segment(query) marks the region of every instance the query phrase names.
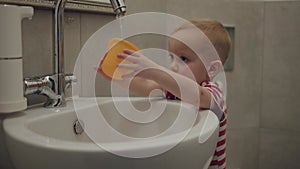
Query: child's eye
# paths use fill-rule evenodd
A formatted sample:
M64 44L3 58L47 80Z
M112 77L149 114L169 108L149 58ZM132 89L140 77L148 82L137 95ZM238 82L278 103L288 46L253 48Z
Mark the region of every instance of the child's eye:
M188 58L184 56L180 56L180 59L184 62L188 62Z
M169 54L171 60L175 59L173 58L175 57L171 54Z

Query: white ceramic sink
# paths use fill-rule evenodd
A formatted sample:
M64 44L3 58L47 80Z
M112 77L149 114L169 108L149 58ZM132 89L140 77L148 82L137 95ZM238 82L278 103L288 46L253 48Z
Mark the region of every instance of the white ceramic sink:
M130 104L122 98L118 98L113 101L112 98L80 99L74 101L68 101L66 107L49 109L40 107L32 108L22 112L17 113L5 119L3 125L5 132L6 141L11 158L16 169L91 169L95 168L100 169L116 169L120 168L129 169L180 169L184 168L193 169L199 169L204 168L212 155L216 144L218 129L218 118L209 110L197 112L191 105L186 104L182 104L178 101L167 101L159 99L153 99L137 98L131 99ZM81 134L76 135L74 131L73 124L78 119L80 119L86 131ZM131 112L130 108L125 107L131 104L142 113L130 115L125 113ZM162 107L161 111L148 111L155 106Z

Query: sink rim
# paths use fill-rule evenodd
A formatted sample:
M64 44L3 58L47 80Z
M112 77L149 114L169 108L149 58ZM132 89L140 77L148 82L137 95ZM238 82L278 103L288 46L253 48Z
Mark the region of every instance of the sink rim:
M72 100L68 100L66 107L60 108L56 108L48 109L41 107L34 108L23 111L19 114L4 119L3 124L4 131L6 135L19 142L32 146L36 146L40 148L58 150L62 151L95 152L99 152L106 151L100 146L99 146L91 140L91 142L78 142L70 140L65 140L49 137L40 134L31 130L28 126L31 121L36 120L40 118L45 118L48 116L54 116L60 113L69 113L74 111L74 107L72 103ZM101 143L109 147L122 151L133 151L137 149L146 149L157 148L171 144L173 140L168 138L176 135L169 135L154 140L155 142L160 144L153 144L153 140L149 139L145 140L141 140L142 146L137 146L136 142L123 142ZM204 125L200 120L205 118L201 118L198 122L189 132L184 138L184 140L188 140L195 139L200 134L192 131ZM80 98L80 101L87 102L80 108L86 108L95 104L88 104L96 98ZM205 110L198 114L198 116L205 117L213 115L214 119L218 121L217 117L209 110ZM98 104L105 103L113 100L111 97L98 97L97 100ZM146 98L140 98L137 100L144 99ZM217 129L216 127L212 133Z

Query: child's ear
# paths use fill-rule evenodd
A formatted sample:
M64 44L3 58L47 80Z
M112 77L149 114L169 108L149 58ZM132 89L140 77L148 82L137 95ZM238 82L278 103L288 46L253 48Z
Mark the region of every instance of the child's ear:
M210 66L208 72L209 77L212 78L216 76L220 71L222 67L222 62L220 60L216 60L211 62L210 61Z

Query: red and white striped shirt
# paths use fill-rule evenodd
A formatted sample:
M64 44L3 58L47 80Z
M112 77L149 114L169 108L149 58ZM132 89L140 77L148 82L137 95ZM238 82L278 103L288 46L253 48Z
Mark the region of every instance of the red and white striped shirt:
M215 151L212 160L208 169L226 169L226 136L227 116L226 99L220 83L217 82L205 81L200 84L203 88L204 87L210 91L214 102L213 106L211 108L212 111L217 115L220 120L219 127L219 134ZM169 92L165 92L165 97L172 100L176 99L181 100L172 94Z
M201 83L201 86L204 87L210 91L212 95L214 102L215 106L210 109L218 116L222 118L220 118L219 129L219 134L215 152L214 153L212 160L210 164L209 169L226 169L226 136L227 116L226 99L224 94L219 83L215 82L205 81Z

